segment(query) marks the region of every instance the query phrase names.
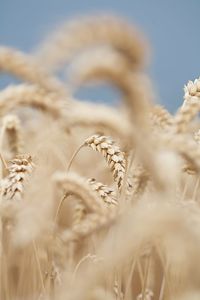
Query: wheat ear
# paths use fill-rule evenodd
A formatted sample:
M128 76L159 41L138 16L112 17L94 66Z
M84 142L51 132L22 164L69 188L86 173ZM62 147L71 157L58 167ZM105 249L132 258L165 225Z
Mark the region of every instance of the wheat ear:
M0 137L0 141L1 149L3 149L3 145L4 137L5 135L7 137L10 151L11 151L12 157L14 157L22 153L23 146L22 131L20 121L18 117L14 115L7 115L3 118L2 123L2 125Z
M64 230L61 234L61 239L66 243L82 238L88 237L88 236L105 228L108 228L116 221L119 214L117 210L109 210L103 214L93 213L87 214L87 218L86 218L79 223L74 226L73 226L71 230Z
M81 222L85 217L87 213L86 207L85 206L83 202L79 200L77 200L74 207L73 218L73 226L77 226L76 225L81 223Z
M56 173L53 178L57 186L58 187L62 189L66 197L70 195L74 195L81 200L84 204L88 211L99 212L103 212L104 211L104 207L102 202L97 193L94 192L89 184L88 184L86 179L73 172L68 172L67 174L65 173Z
M188 164L182 169L189 172L195 173L199 173L200 171L200 156L199 147L197 143L191 138L190 137L179 134L178 134L174 136L174 138L170 135L169 137L165 137L165 141L166 145L174 151L178 153L185 159Z
M32 172L34 166L32 160L31 156L27 155L19 155L14 159L10 161L9 160L8 167L9 175L5 178L1 180L1 190L2 200L8 200L17 201L22 200L23 193L24 191L24 187L28 178L28 177Z
M58 80L51 76L44 70L41 67L36 61L34 61L33 57L26 55L23 53L14 49L5 47L0 47L0 71L10 73L22 79L27 81L38 85L43 88L47 91L51 92L55 92L59 94L65 94L66 92L64 87Z
M9 111L19 107L20 106L29 106L50 114L53 118L57 118L61 117L62 113L62 108L63 104L59 101L55 101L59 98L53 93L48 93L42 89L34 85L21 84L16 86L10 86L6 88L0 92L0 115L7 114Z
M136 300L153 300L154 296L154 294L151 289L146 288L144 292L145 293L141 293L137 296Z
M135 29L123 20L119 18L111 16L97 16L95 17L86 17L78 20L78 21L65 24L47 39L40 47L37 55L39 63L40 62L47 68L55 69L64 63L68 62L75 53L83 49L83 48L92 46L95 44L102 44L111 46L125 57L129 63L130 67L133 68L143 65L146 45Z
M100 153L104 156L108 164L108 165L112 172L114 180L117 184L119 190L121 189L124 177L126 165L125 154L121 151L119 147L115 145L115 142L109 137L96 134L86 139L84 143L76 150L71 159L68 166L68 170L69 170L73 161L75 157L82 147L87 146Z
M198 131L194 132L194 140L198 143L196 144L200 145L200 128Z
M132 199L132 196L134 201L135 197L137 199L144 191L150 178L150 176L146 170L140 165L138 164L136 167L132 168L131 173L134 175L129 176L129 181L131 184L131 186L128 191L129 192L128 196Z
M113 174L114 179L119 189L120 190L122 186L125 173L126 164L125 155L110 137L98 135L94 135L86 139L84 144L90 147L94 150L101 153L105 158Z
M167 129L172 126L173 122L173 118L171 114L163 107L159 105L153 105L150 114L150 118L152 122L153 126L159 127L159 128L163 129Z
M118 203L116 195L113 189L108 187L108 186L101 183L102 182L98 182L93 178L91 179L89 179L88 182L91 186L92 189L99 194L99 195L102 199L105 204L110 207L111 206L113 205L116 206L118 205Z
M174 120L174 128L176 133L184 133L187 129L190 122L200 110L200 77L199 79L195 79L194 82L190 81L188 83L184 88L184 100L183 104L177 113Z

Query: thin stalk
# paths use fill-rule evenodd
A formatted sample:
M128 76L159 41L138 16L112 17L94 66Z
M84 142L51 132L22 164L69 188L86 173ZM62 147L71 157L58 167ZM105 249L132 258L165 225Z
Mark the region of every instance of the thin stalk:
M38 252L35 241L33 239L32 243L34 251L36 261L38 268L39 275L41 283L42 290L45 295L46 295L46 291L45 286L43 280L42 272L40 263L38 255Z
M171 292L169 279L167 275L167 269L168 267L164 260L164 259L160 250L157 245L156 248L156 249L162 265L163 269L163 271L165 279L165 286L167 287L169 294L170 297L171 293Z
M161 287L159 296L159 300L162 300L164 295L165 285L165 280L166 282L165 277L163 273L163 277Z
M128 296L130 287L132 280L134 271L136 266L136 262L137 258L135 258L132 263L131 269L127 282L124 296L124 300L128 300Z
M151 257L151 253L147 258L147 262L145 268L144 281L142 289L142 300L145 300L145 292L147 287L147 283L148 277L150 267Z
M189 180L187 180L183 189L183 191L181 197L181 201L183 201L186 195L186 194L188 187L188 183L189 185L188 181Z
M74 281L79 268L81 264L87 260L87 259L91 259L92 258L90 252L89 254L81 258L81 259L76 266L72 275L72 281Z
M194 190L192 196L192 198L195 202L195 200L199 186L200 181L200 177L198 177L195 184Z
M68 196L70 195L68 194L64 194L64 195L61 199L58 205L55 216L54 221L55 224L57 220L57 218L58 216L61 208L64 201L67 197Z
M82 144L78 147L77 151L76 149L72 156L67 167L67 172L69 172L73 161L79 152L85 145L86 144Z

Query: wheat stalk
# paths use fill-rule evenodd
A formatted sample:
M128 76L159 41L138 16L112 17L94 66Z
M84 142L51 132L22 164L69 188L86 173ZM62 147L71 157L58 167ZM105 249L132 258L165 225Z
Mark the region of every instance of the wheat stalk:
M127 110L129 114L130 119L134 125L140 127L140 130L144 129L148 132L149 125L149 121L148 117L150 110L150 101L152 97L152 94L149 80L145 75L140 72L130 72L126 62L123 57L123 56L113 50L101 48L94 51L94 52L83 55L82 59L77 60L74 64L72 70L72 77L71 81L74 86L78 86L89 81L93 80L106 80L116 86L122 94L125 102L127 106Z

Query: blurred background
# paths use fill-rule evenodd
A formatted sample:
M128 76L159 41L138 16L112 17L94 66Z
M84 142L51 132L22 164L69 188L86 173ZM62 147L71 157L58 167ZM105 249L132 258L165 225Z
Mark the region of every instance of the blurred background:
M144 34L147 38L151 47L151 61L148 72L150 73L156 93L157 102L163 104L173 113L182 102L183 96L183 86L189 80L193 80L200 75L200 40L199 36L200 20L199 16L200 8L200 0L137 0L76 0L72 1L68 0L0 0L0 44L14 47L27 52L31 52L43 39L49 33L60 24L69 19L83 15L98 13L109 13L121 16L137 26ZM81 90L78 96L84 99L90 98L93 101L113 102L115 98L115 92L111 89L99 87L98 91L86 88ZM0 82L1 89L11 79L1 75Z

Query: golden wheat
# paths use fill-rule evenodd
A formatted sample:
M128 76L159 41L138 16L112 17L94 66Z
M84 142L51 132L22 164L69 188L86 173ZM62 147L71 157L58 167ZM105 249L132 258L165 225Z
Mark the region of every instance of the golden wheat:
M33 58L18 51L13 49L4 47L0 47L0 71L7 72L19 77L32 83L34 83L40 86L48 91L58 92L59 93L63 93L63 87L61 83L56 79L52 77L41 68Z
M200 109L199 103L200 93L200 80L196 78L194 82L190 81L188 83L184 88L185 95L184 96L184 100L183 104L175 117L174 123L175 123L176 132L180 133L186 131L187 127L189 123L199 111Z
M97 192L105 203L110 206L111 205L118 205L118 204L114 190L103 184L99 182L98 182L93 178L91 179L88 180L88 181L91 186L93 190Z
M27 107L29 106L34 108L45 112L50 114L55 118L61 117L61 103L55 100L57 99L55 95L50 93L47 94L44 90L33 85L22 84L15 86L10 86L6 88L0 92L0 101L1 115L3 115L14 109L21 107Z
M22 129L21 126L20 121L18 117L14 115L7 115L3 118L3 122L1 132L1 150L3 147L3 142L4 136L7 136L8 143L10 152L11 152L12 158L13 158L22 153L23 145Z
M99 16L93 17L85 17L78 21L73 21L63 25L60 29L47 39L38 50L38 60L48 68L55 68L67 61L77 52L83 48L92 46L94 44L110 45L124 55L131 65L131 67L139 66L143 63L145 46L144 48L144 43L141 37L134 28L124 21L119 18L112 16Z
M142 37L133 26L117 17L106 16L85 17L77 21L65 24L39 46L37 52L30 55L4 46L0 46L0 71L9 73L27 82L7 86L0 91L0 116L1 120L0 141L0 299L5 300L158 300L200 300L200 199L200 155L199 142L200 138L198 113L200 108L200 78L186 84L183 104L175 115L171 114L163 107L153 103L153 93L145 67L147 48ZM81 101L72 94L83 84L97 80L105 80L117 87L123 101L117 108ZM67 84L51 72L69 63ZM94 152L100 153L104 159L100 159ZM196 115L196 123L191 122Z
M22 194L24 189L24 185L27 179L27 176L32 172L33 166L32 160L31 156L24 155L20 155L15 158L9 162L8 169L9 175L2 181L1 185L1 189L2 199L4 201L18 201L22 199Z

